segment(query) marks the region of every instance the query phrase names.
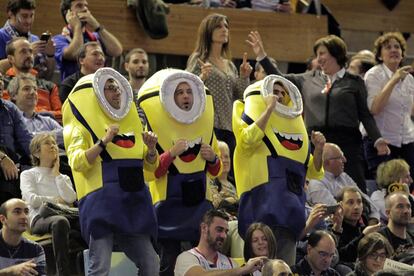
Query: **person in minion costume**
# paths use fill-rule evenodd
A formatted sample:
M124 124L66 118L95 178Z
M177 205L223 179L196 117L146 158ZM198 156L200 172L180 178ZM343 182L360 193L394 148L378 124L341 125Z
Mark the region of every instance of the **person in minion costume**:
M101 68L94 74L85 76L79 80L63 105L64 141L70 165L72 169L79 203L81 231L89 246L89 262L88 275L108 275L111 262L111 254L114 246L125 253L137 266L141 275L159 275L159 260L151 242L151 238L156 239L157 223L150 193L144 181L144 171L154 171L158 165L158 155L156 149L157 137L154 133L144 132L134 104L132 90L127 80L116 71L110 68Z
M295 262L295 243L305 225L305 203L306 197L303 189L306 178L323 178L322 159L322 151L326 140L321 132L312 132L311 139L315 147L313 157L310 151L310 145L308 135L301 115L303 107L302 99L298 88L285 78L274 75L269 75L263 80L257 82L247 87L244 93L244 101L235 101L233 108L233 128L236 138L236 145L234 157L234 164L237 189L240 198L238 219L239 233L243 237L249 225L254 222L262 222L271 227L278 241L277 256L292 266Z
M158 135L157 149L160 155L160 164L149 183L150 189L158 220L158 228L159 240L167 260L161 261L168 263L168 271L173 273L175 259L181 250L180 241L187 241L196 242L199 238L199 224L204 213L213 207L207 191L207 177L213 178L220 174L221 162L219 158L219 150L213 130L214 120L214 114L212 97L206 89L199 77L186 71L175 69L165 69L156 73L144 83L138 93L138 103L145 113L147 121L147 127Z

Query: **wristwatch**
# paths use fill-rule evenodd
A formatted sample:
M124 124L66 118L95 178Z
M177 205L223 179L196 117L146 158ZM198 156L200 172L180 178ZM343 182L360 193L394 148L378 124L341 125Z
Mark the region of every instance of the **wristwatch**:
M104 150L106 147L106 146L102 140L103 139L99 139L98 141L98 145Z
M0 162L2 162L7 156L8 155L4 153L0 153Z

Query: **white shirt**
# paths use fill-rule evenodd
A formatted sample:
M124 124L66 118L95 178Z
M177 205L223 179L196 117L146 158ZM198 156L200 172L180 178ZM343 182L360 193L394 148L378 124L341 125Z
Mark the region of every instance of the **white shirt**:
M43 202L51 202L56 203L56 198L60 197L67 203L73 203L76 199L76 193L73 188L71 180L68 176L61 174L58 176L53 176L51 168L41 167L35 167L31 169L23 171L20 178L20 187L22 194L22 198L29 204L29 211L30 225L34 217L39 214L39 209Z
M382 137L389 141L391 145L399 147L403 144L414 142L414 125L411 119L411 112L413 104L414 86L414 79L412 75L408 74L403 81L399 81L395 86L386 105L380 113L374 116L377 126L381 133ZM388 67L383 64L379 64L370 69L365 75L365 82L368 94L367 101L369 110L373 103L374 98L380 93L393 74L393 73Z

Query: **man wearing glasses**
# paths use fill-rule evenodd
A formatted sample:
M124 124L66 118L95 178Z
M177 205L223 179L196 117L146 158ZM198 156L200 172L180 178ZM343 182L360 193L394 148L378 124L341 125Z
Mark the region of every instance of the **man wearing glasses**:
M330 266L335 255L336 247L335 241L331 235L325 231L319 230L314 232L309 236L307 248L307 255L295 265L292 268L292 273L304 276L312 275L319 276L339 276L340 274Z

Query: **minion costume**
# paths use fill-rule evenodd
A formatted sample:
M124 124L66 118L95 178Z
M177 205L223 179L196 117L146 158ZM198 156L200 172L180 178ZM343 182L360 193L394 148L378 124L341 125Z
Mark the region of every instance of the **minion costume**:
M82 235L90 245L90 238L96 240L111 234L118 235L143 235L156 238L157 224L150 194L144 182L143 169L153 171L159 163L149 164L145 159L147 149L144 145L142 138L142 126L133 102L132 90L127 80L112 68L101 68L94 74L88 75L80 79L68 97L63 106L64 141L69 159L69 163L72 169L79 201L80 220ZM88 162L85 152L99 142L98 137L104 137L108 126L115 123L119 124L119 132L110 143L105 146L100 154L92 164ZM103 92L106 81L110 78L115 79L121 89L121 104L120 109L114 109L107 101Z
M138 101L140 106L146 114L148 128L159 135L157 149L160 155L169 150L178 139L185 139L190 142L188 149L174 160L170 165L166 174L158 178L153 175L149 185L158 220L159 230L158 228L159 238L189 241L196 241L199 237L199 224L204 213L213 207L211 203L207 198L207 185L206 172L208 164L201 156L200 151L201 143L210 144L217 156L219 151L213 130L214 116L212 96L206 91L203 83L196 75L182 70L172 69L166 69L158 72L145 82L138 93ZM178 84L186 81L190 85L194 99L192 108L188 111L180 109L174 101L174 93Z
M237 140L234 158L234 167L238 193L240 197L239 214L239 233L243 237L249 225L254 222L262 222L274 229L278 227L284 228L298 237L305 225L306 220L305 213L305 201L306 197L303 188L305 181L305 176L311 178L322 178L323 170L317 172L314 166L307 132L301 115L303 106L299 90L288 80L279 76L271 75L247 87L244 93L244 103L240 101L235 102L233 109L233 129ZM273 86L276 81L281 82L289 94L284 96L282 103L277 102L274 110L271 115L264 132L255 123L266 109L266 104L263 97L273 93Z

